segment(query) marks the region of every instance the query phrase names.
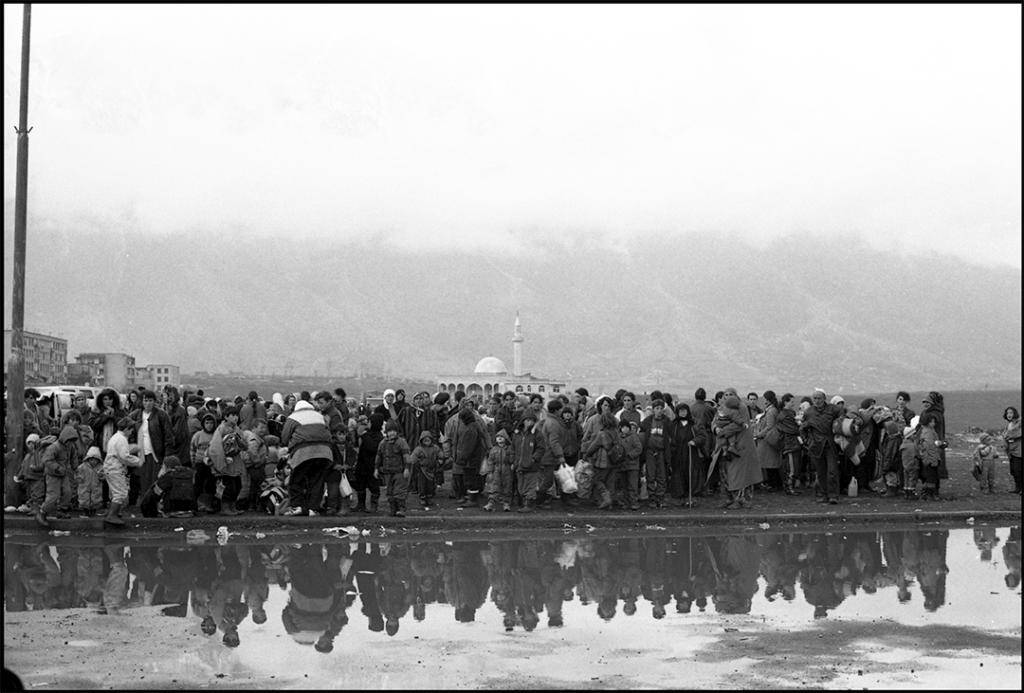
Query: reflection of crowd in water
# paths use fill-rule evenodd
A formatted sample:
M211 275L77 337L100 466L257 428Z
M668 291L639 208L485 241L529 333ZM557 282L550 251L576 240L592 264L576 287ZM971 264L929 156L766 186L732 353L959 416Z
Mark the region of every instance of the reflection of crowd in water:
M6 544L4 590L7 611L92 607L103 614L138 606L164 605L163 614L185 618L191 609L205 635L219 634L226 647L239 645L238 626L247 618L260 625L269 619L265 607L273 584L289 594L280 620L295 641L329 653L336 637L349 622L349 609L359 595L361 613L370 632L396 635L403 617L423 622L430 604L448 604L457 622L472 622L488 600L503 614L504 629L534 631L545 618L548 628L564 625L563 605L575 599L609 621L621 610L628 617L649 606L655 619L709 609L724 614L750 613L760 577L764 579L766 600L807 601L815 618L825 617L850 597L895 587L896 603L914 602L915 586L927 611L935 611L945 603L947 530L809 534L773 534L702 537L650 537L481 542L349 543L167 547L126 545L62 546ZM1006 586L1017 589L1021 574L1021 527L1013 527L1002 545ZM989 561L1000 540L994 528L981 527L973 535L983 561Z

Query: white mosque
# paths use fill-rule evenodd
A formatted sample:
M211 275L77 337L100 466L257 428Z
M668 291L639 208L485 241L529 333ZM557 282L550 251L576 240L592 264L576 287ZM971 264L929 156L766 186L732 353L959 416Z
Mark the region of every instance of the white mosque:
M529 395L535 393L541 394L548 398L567 391L568 383L535 377L530 373L522 373L522 347L523 339L520 319L517 312L514 326L513 347L513 370L510 374L503 361L497 357L489 356L481 359L471 374L438 375L438 391L446 391L453 394L459 390L463 390L469 395L481 395L488 397L508 391Z

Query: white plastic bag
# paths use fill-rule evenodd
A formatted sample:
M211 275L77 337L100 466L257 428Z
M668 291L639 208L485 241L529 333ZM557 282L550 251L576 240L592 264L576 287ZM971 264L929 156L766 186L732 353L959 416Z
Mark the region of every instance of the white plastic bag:
M555 476L563 493L576 493L578 489L574 474L574 470L564 463L555 471Z
M347 480L347 476L343 471L340 483L340 492L343 497L347 498L353 495L354 491L348 479Z

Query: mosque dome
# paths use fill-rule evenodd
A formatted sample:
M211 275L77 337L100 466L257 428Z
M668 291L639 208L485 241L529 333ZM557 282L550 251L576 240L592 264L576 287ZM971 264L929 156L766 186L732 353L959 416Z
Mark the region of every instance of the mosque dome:
M479 374L503 374L507 373L507 369L504 363L499 359L495 357L485 357L479 361L475 368L474 373Z

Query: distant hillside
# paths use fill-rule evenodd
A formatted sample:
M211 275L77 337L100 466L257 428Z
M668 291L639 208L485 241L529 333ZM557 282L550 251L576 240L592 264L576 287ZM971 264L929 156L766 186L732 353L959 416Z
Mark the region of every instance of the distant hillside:
M29 240L27 329L60 330L69 340L69 353L105 349L133 352L141 362L179 362L184 370L271 372L357 372L360 361L373 361L430 382L439 371L470 370L483 355L499 356L511 367L511 326L518 309L524 324L525 369L604 391L621 385L646 391L659 387L687 393L700 386L806 391L817 385L847 391L1021 387L1021 271L982 267L924 253L910 258L879 252L853 241L840 244L805 235L755 247L716 236L673 236L642 240L615 251L603 247L602 240L531 239L528 254L404 254L375 239L364 244L316 245L279 238L261 241L238 233L216 236L196 232L160 237L83 229L58 230L36 224ZM5 248L5 314L10 315L11 248Z

